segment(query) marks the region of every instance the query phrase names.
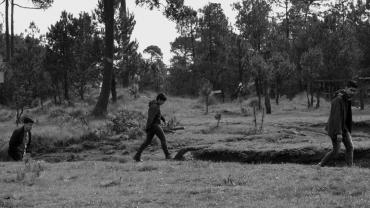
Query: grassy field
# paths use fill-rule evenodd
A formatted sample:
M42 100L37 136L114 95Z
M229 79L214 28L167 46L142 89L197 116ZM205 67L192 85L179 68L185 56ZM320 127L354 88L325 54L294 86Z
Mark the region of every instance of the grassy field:
M140 163L129 162L124 164L103 162L89 162L46 164L41 176L31 181L24 180L20 181L14 180L18 168L21 168L21 164L1 164L1 182L0 206L5 207L143 207L368 207L370 202L369 181L369 169L351 168L323 168L319 170L309 166L291 164L267 165L263 164L255 165L250 165L234 163L217 163L194 161L179 162L151 161Z
M43 148L33 155L34 159L42 160L38 170L25 170L24 163L4 162L0 163L0 207L370 207L370 200L368 187L370 170L367 160L367 151L370 147L369 136L369 111L354 109L355 130L353 134L354 146L363 152L355 152L355 168L345 168L341 162L333 162L332 167L316 168L311 161L304 165L303 159L312 158L320 158L330 147L330 140L325 134L323 127L328 117L329 103L321 100L322 108L315 110L306 109L306 101L304 95L299 95L291 101L283 98L279 105L273 105L273 114L265 116L263 130L255 133L252 111L249 107L248 116L242 115L239 102L215 104L211 106L209 115L204 115L204 105L197 100L188 98L170 98L161 110L167 119L176 119L185 129L167 135L168 145L173 155L182 150L191 147L199 148L185 155L185 161L166 161L157 140L143 155L144 163L135 163L131 159L136 149L144 139L144 135L129 138L125 133L117 134L106 132L112 117L118 114L122 109L141 112L145 117L148 103L155 95L151 93L144 93L139 99L134 100L128 96L125 90L120 90L118 103L110 105L108 118L97 120L86 115L92 108L96 94L92 93L85 102L75 102L74 106L54 106L50 104L42 108L29 109L26 113L37 120L33 133ZM10 110L2 109L0 113L1 139L5 144L15 126ZM281 152L285 159L298 158L295 163L267 162L277 158ZM222 117L219 128L214 117L216 113L221 113ZM216 162L207 161L212 154L217 158ZM247 106L249 101L245 101L241 106ZM81 122L80 118L84 118L87 123ZM258 114L258 127L261 118ZM246 163L250 159L253 164Z

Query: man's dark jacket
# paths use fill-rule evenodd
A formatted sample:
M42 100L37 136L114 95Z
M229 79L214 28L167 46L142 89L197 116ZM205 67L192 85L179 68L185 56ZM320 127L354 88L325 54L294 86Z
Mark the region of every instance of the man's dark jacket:
M150 130L153 126L154 125L159 125L161 120L164 122L165 122L165 120L163 116L161 115L160 106L156 100L154 100L149 102L148 117L146 125L146 131Z
M15 160L21 160L23 156L23 153L20 152L18 148L21 144L22 145L25 132L24 127L22 127L15 130L14 131L10 139L9 144L8 154ZM31 140L32 136L31 137L31 132L29 132L29 140L27 145L26 152L29 153L30 149Z
M347 94L343 91L338 91L335 96L331 103L331 109L326 129L330 137L333 137L339 134L342 134L347 131L351 134L352 126L352 117L351 102Z

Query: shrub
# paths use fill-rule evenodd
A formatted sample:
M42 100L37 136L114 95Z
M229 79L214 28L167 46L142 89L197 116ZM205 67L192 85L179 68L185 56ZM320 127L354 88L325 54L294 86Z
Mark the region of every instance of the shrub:
M43 161L36 161L30 158L24 161L24 168L18 169L16 173L17 173L16 177L16 181L25 183L28 185L32 185L34 184L36 179L41 176L41 174L45 169L45 165Z
M132 128L128 130L128 139L131 140L135 140L140 138L144 135L144 131L140 128Z
M252 108L254 107L258 107L258 100L257 99L253 99L249 101L248 106Z
M130 132L129 131L132 129L136 128L141 129L144 127L145 123L145 117L141 112L137 111L120 110L117 115L112 118L110 127L113 132L117 134Z
M41 153L51 153L56 151L55 142L58 141L54 138L49 137L44 135L40 135L34 134L32 137L32 145L31 143L32 152Z
M69 113L70 116L74 118L78 118L82 117L86 115L86 111L85 113L82 109L76 109L78 110L74 110Z
M98 141L102 139L99 135L94 132L88 132L80 136L74 137L57 138L49 135L33 135L33 137L31 147L33 152L40 153L51 153L55 152L59 149L58 148L70 146L70 145L83 143L85 141L94 141L92 142Z
M180 123L177 118L176 116L172 116L172 118L171 116L168 122L167 121L167 126L171 129L172 129L179 125Z
M56 109L52 111L49 113L49 118L57 118L63 116L67 114L65 110L61 109Z

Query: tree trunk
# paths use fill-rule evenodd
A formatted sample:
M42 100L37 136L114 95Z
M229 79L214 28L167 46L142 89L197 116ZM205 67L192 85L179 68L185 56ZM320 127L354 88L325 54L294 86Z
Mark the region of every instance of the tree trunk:
M67 100L68 102L69 98L69 92L68 88L69 88L68 78L68 74L67 69L68 71L67 67L65 67L64 78L64 96L65 100Z
M279 91L278 86L279 86L277 81L275 84L275 99L276 105L279 105Z
M104 116L107 112L109 98L111 87L112 76L113 64L114 32L113 28L114 24L114 10L113 1L109 0L104 0L105 32L105 50L103 80L101 91L96 105L92 113L93 115L98 116Z
M84 85L80 86L79 93L81 100L84 100L84 91L85 91L83 86Z
M62 99L60 87L59 83L57 83L56 88L57 86L56 90L57 88L57 96L59 100L58 99L58 104L61 104Z
M3 88L5 87L3 87L4 85L5 84L0 84L0 104L5 105L4 92Z
M287 11L285 11L286 27L286 36L288 42L289 39L289 20L288 15L289 17L288 12L288 7L289 1L287 0L285 2L285 7L286 5L285 10Z
M363 87L360 88L360 94L359 92L360 96L360 109L363 110L364 110L364 97L365 91Z
M266 81L264 85L265 97L265 102L266 114L271 114L271 107L270 98L269 87L267 82Z
M11 28L10 43L10 58L12 58L14 54L14 0L11 0Z
M306 94L307 100L307 108L310 108L310 104L309 91L309 84L307 84Z
M318 89L316 93L316 100L317 98L316 106L317 110L320 106L320 95L321 97L320 89Z
M261 103L261 97L260 86L259 79L257 78L255 78L255 83L256 91L258 98L258 109L260 110L262 106Z
M53 93L54 103L56 106L57 102L57 90L55 82L52 86L53 88Z
M52 84L53 84L52 87L53 85L53 90L54 104L57 105L58 89L57 85L58 83L54 81Z
M53 95L54 101L55 106L57 103L57 95L55 94Z
M237 41L238 43L238 61L239 77L239 82L242 83L243 83L243 75L242 60L242 55L241 40L239 36Z
M207 116L208 112L209 101L209 97L207 94L206 99L206 103L205 101L206 107L206 113L205 113Z
M192 53L193 59L193 63L195 63L196 56L195 47L195 40L193 28L191 25L192 30L191 28L191 37L192 51L193 55Z
M5 58L6 60L4 61L8 62L10 59L10 48L9 31L9 0L5 0L5 34L6 50L6 54Z
M111 88L112 102L115 103L117 102L116 78L115 74L117 73L115 71L112 67L112 75ZM125 23L127 18L126 5L126 0L121 0L120 3L121 4L120 11L120 16L122 29L124 25L124 21ZM120 36L122 37L120 41L122 41L122 43L126 43L127 41L127 33L126 29L121 32L124 33ZM124 47L120 50L125 50L126 48L126 46L122 46Z
M311 101L310 106L313 107L314 103L314 92L312 88L312 83L311 85L311 93L310 91L311 95L311 99L310 103Z
M121 2L121 11L125 18L126 17L127 17L126 13L127 9L126 8L126 0L121 0L120 4Z
M111 88L112 102L115 103L117 102L117 98L116 83L115 72L114 72L115 70L113 69L112 77Z
M61 95L59 82L56 82L56 95L58 99L57 104L61 104L61 99L62 101Z

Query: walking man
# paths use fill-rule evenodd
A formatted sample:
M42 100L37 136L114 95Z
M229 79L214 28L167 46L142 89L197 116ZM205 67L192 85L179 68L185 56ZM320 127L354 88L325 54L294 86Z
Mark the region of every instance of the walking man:
M34 122L33 120L27 117L23 117L23 123L24 125L22 127L15 130L14 131L10 139L9 143L8 154L13 160L18 161L22 160L25 157L30 153L31 137L31 132L32 126Z
M357 84L353 81L349 81L344 89L337 91L334 98L331 103L331 109L326 129L330 138L332 142L333 148L330 152L327 153L318 165L322 167L331 159L337 155L340 149L340 144L342 141L346 149L345 159L348 166L351 167L353 164L353 154L354 150L351 135L352 120L351 99L357 92Z
M160 139L162 148L165 155L166 159L171 159L171 156L168 150L164 133L160 125L161 119L165 124L165 120L163 116L161 115L160 106L164 104L167 99L165 95L161 93L157 95L156 100L149 102L148 117L146 127L146 134L147 134L145 142L141 145L134 157L134 160L138 162L142 161L141 159L141 155L145 148L151 144L152 140L155 135Z

